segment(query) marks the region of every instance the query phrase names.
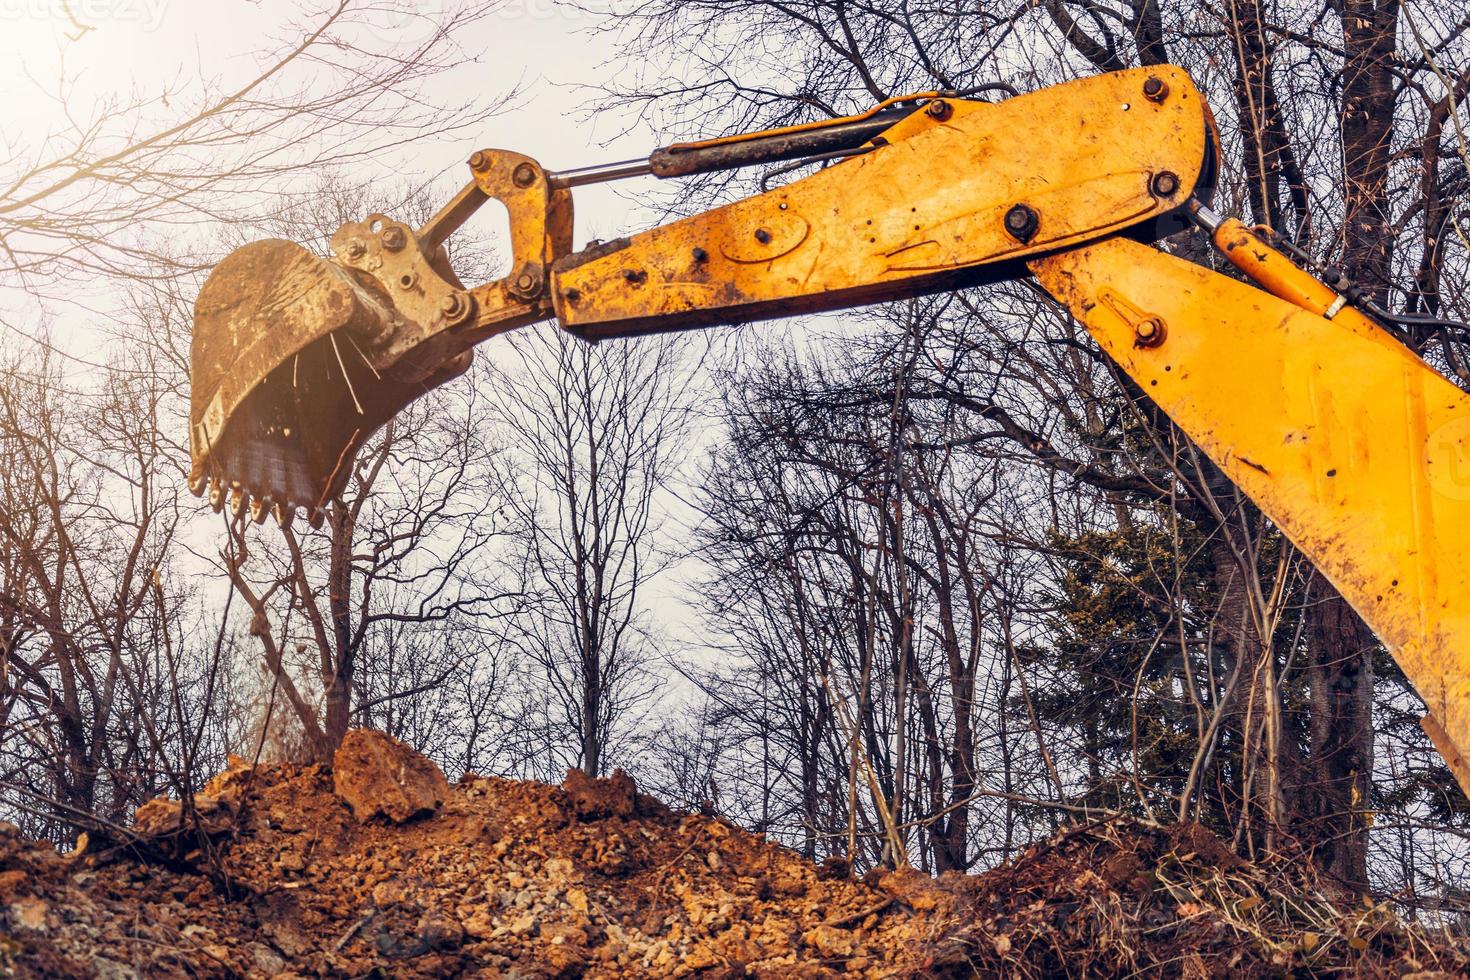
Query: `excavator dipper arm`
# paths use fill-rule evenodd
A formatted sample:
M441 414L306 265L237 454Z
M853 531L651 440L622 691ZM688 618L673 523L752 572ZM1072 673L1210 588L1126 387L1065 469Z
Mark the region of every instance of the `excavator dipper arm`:
M1430 709L1426 729L1467 791L1470 782L1470 553L1458 546L1458 530L1470 525L1470 398L1254 231L1208 211L1217 151L1213 120L1184 70L1162 65L1081 80L992 104L932 92L833 123L670 147L603 176L672 175L813 156L841 161L791 184L621 240L572 253L570 189L599 175L550 173L520 155L486 149L471 157L472 183L418 231L378 214L338 230L331 263L283 241L258 242L226 258L198 298L192 367L194 486L217 506L288 518L300 506L313 516L344 487L362 441L413 399L465 370L472 346L499 332L553 317L589 341L827 310L1030 275L1071 311L1115 362L1257 503L1354 606L1396 658ZM467 290L450 271L442 244L479 206L493 198L511 212L513 267L507 278ZM1254 286L1178 259L1147 244L1195 221Z

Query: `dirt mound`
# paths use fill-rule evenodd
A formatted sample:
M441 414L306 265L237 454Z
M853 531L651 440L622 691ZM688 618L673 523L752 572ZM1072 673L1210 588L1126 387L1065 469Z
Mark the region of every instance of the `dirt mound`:
M1257 863L1244 862L1210 831L1195 824L1157 826L1127 820L1080 825L1033 847L1007 865L975 878L969 905L968 955L977 973L1035 977L1066 976L1276 977L1289 976L1413 977L1419 980L1470 976L1470 943L1442 932L1406 928L1388 904L1347 902L1340 889L1319 879L1308 861L1277 858Z
M67 856L0 830L0 974L28 976L384 976L591 977L646 976L756 977L1047 975L1279 975L1292 971L1394 975L1428 969L1464 970L1470 962L1448 944L1407 932L1383 909L1342 915L1285 870L1243 865L1203 830L1115 823L1072 830L986 876L931 879L915 872L872 873L854 881L840 865L819 866L716 818L675 813L638 790L626 775L595 781L573 771L561 787L474 777L448 788L413 754L385 736L358 734L334 767L236 767L212 781L190 811L163 800L139 809L139 841Z

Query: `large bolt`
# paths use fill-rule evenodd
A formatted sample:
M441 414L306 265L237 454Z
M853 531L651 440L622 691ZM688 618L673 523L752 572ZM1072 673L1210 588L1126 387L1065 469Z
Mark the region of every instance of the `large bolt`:
M454 292L445 295L441 301L440 310L447 322L453 324L463 319L469 311L470 305L466 297L461 292Z
M544 280L542 271L539 267L529 266L515 276L509 287L510 292L524 299L531 299L538 295L544 287Z
M1035 235L1039 227L1039 216L1035 210L1026 204L1016 204L1005 214L1004 223L1007 232L1023 244L1029 242Z
M952 106L947 101L940 99L936 99L928 103L925 111L932 118L939 121L947 120L952 114Z
M1172 197L1179 189L1180 183L1177 175L1169 171L1163 171L1153 176L1151 183L1151 189L1154 194L1160 197Z
M535 183L537 176L536 168L530 164L523 162L516 167L513 173L513 181L517 187L525 188L530 186Z
M479 171L485 169L490 163L488 154L483 151L475 151L469 159L469 164L473 170Z
M1166 99L1169 91L1166 83L1157 76L1148 76L1143 85L1143 91L1146 98L1150 101L1160 103Z
M1156 317L1143 320L1135 325L1135 342L1137 347L1148 348L1157 347L1163 343L1166 335L1165 324Z
M401 250L406 244L406 237L402 228L398 226L388 226L382 233L381 237L384 248L393 251Z

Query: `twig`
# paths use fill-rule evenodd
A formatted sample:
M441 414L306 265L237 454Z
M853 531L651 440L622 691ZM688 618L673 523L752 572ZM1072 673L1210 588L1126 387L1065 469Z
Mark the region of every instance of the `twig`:
M844 928L865 919L870 915L876 914L885 910L897 900L891 896L870 907L865 908L838 919L825 921L824 924L835 928Z
M354 923L333 946L333 952L341 952L359 931L373 920L378 915L378 910L375 906Z

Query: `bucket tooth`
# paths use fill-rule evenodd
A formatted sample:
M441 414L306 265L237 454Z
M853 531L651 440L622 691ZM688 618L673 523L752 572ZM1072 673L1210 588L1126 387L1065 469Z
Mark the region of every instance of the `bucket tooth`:
M197 298L191 356L191 449L195 473L240 482L287 506L310 505L339 493L362 441L425 389L382 381L367 352L372 346L355 338L384 335L384 324L404 323L390 302L343 269L287 241L269 240L250 244L227 257L213 272Z
M248 487L284 508L319 508L341 493L352 475L357 452L376 431L414 400L469 368L469 352L415 346L414 338L428 336L443 323L420 325L404 317L384 287L366 273L346 269L285 240L269 240L251 243L226 257L209 277L197 298L191 353L191 451L195 480L213 478Z

